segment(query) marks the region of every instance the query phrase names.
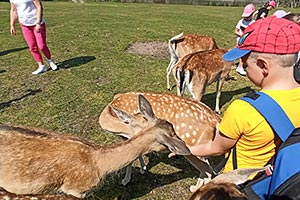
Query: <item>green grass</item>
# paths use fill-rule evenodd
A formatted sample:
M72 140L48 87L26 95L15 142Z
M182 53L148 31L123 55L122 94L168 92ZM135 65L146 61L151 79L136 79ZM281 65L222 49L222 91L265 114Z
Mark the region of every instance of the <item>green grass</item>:
M234 7L211 7L176 5L150 4L95 3L75 4L68 2L44 2L44 14L47 24L47 30L48 44L55 60L60 66L60 70L52 71L36 76L30 74L37 67L20 32L20 28L17 24L17 36L10 36L9 31L9 3L0 2L0 9L0 118L0 122L4 123L39 127L66 133L75 134L102 144L111 144L119 141L117 138L100 129L98 118L101 111L113 97L115 93L131 91L148 91L167 92L166 88L165 71L169 60L161 58L131 54L125 52L128 45L135 42L154 41L161 41L166 42L169 38L182 32L203 34L215 37L220 48L231 48L235 45L234 28L241 15L242 8ZM148 172L144 175L137 174L138 168L134 170L132 182L126 187L119 185L124 174L123 170L108 176L104 183L95 189L88 195L88 199L101 199L105 200L116 199L187 199L190 195L188 187L196 182L197 172L181 157L168 159L165 154L152 154L147 157L149 161ZM224 84L221 102L223 112L231 101L240 97L248 91L250 87L254 88L247 78L239 76L233 69L232 74L237 79L229 81ZM209 87L203 101L213 108L215 96L215 84ZM300 9L291 11L298 13Z

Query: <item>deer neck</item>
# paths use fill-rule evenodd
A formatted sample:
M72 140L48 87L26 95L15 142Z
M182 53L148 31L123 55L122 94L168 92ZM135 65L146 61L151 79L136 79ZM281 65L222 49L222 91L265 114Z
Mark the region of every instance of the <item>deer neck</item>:
M151 151L151 147L153 143L154 139L154 134L146 133L150 131L149 129L147 132L140 133L128 140L119 144L107 147L104 147L95 152L95 157L98 167L99 172L99 176L101 177L118 170L126 166L133 161L138 158L139 155L145 154Z

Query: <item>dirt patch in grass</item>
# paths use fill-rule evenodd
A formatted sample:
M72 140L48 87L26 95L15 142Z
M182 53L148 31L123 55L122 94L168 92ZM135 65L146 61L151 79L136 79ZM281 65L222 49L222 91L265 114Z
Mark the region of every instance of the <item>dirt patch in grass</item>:
M130 44L126 49L126 52L134 54L144 55L148 56L152 56L160 58L168 59L169 57L168 43L166 42L153 41L151 42L138 42Z

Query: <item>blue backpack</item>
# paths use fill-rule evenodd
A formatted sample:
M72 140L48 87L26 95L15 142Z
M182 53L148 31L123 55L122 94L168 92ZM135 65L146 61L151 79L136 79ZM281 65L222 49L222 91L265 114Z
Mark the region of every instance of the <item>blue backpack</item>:
M252 180L245 184L241 190L243 192L247 195L250 200L262 199L265 200L275 200L280 199L289 200L300 199L300 127L295 128L285 113L276 101L266 94L261 92L253 92L255 93L250 93L241 99L250 104L257 109L257 110L266 120L277 135L282 141L282 143L275 155L269 162L273 166L271 171L267 170L260 173Z

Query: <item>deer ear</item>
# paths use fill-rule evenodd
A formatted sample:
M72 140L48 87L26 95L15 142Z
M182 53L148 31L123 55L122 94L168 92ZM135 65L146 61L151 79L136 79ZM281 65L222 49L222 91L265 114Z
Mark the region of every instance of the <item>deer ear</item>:
M121 120L125 123L127 124L131 124L132 122L132 117L133 119L132 115L131 115L128 113L115 107L111 106L110 106L111 108L118 117Z
M147 99L142 95L139 95L138 97L139 107L140 113L144 115L143 116L149 120L151 119L152 120L156 119L156 118L152 109L151 105Z

